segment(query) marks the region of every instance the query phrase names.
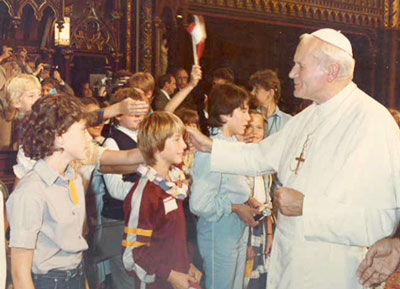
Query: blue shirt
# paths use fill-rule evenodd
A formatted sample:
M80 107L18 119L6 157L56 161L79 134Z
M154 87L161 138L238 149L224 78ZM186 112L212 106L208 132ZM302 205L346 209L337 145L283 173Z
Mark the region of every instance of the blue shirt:
M197 152L195 157L193 171L193 183L191 189L190 204L190 208L193 213L211 222L218 222L224 215L228 215L232 213L232 204L244 204L250 197L251 193L249 180L246 176L227 174L222 174L218 172L211 171L210 166L210 153ZM218 128L216 135L212 135L211 138L225 140L232 142L238 141L235 137L228 138L224 137Z
M266 119L263 116L266 129L265 128L265 133L264 137L266 137L275 133L281 129L292 116L288 114L281 111L277 105L274 113ZM261 106L256 109L261 113Z

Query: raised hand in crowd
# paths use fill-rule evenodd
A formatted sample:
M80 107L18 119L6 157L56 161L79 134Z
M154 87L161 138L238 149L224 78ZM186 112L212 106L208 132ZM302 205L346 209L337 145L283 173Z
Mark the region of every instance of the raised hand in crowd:
M190 80L188 85L194 88L195 87L196 87L198 83L201 79L202 77L202 73L201 66L197 65L193 65L192 68L190 76Z
M188 85L183 88L178 92L175 95L166 105L164 109L166 111L174 112L182 103L188 96L193 89L195 88L202 77L202 73L201 66L197 65L193 65L192 68L191 72L190 81Z
M0 56L0 62L1 62L7 59L11 56L13 52L13 48L6 45L3 45L2 48L2 54Z
M37 67L34 73L33 74L33 75L38 76L44 68L44 64L43 63L39 63L41 64L37 65Z
M60 83L64 82L63 81L63 80L60 73L58 72L60 71L55 70L53 73L53 78L55 79Z

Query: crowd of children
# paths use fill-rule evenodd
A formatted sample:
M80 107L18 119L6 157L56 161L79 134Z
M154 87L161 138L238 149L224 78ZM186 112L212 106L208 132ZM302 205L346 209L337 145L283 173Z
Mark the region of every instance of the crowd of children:
M146 73L141 73L130 79L131 86L117 90L111 97L111 105L104 108L92 97L82 99L62 93L41 96L41 85L35 76L19 75L9 83L7 97L10 107L21 123L18 159L14 170L18 179L16 187L7 202L7 212L10 225L11 270L14 288L218 288L265 288L268 268L267 261L273 240L272 216L255 220L270 211L273 176L255 178L211 172L209 155L194 151L185 135L186 127L200 129L198 112L188 108L178 110L176 114L166 111L149 111L154 86ZM249 111L251 96L246 90L228 81L218 81L207 98L207 124L211 137L235 141L260 142L264 137L267 123L264 115L256 111ZM109 117L112 121L104 126L104 121Z

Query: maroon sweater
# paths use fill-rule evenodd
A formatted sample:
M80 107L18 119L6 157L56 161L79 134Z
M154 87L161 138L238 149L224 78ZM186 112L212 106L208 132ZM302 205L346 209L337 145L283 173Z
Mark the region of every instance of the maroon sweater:
M138 282L135 284L140 288L139 282L143 282L148 283L145 288L173 288L167 280L171 270L187 273L190 265L188 254L186 236L186 227L183 206L183 201L173 198L154 183L142 177L134 186L124 201L125 229L123 244L123 261L126 269L131 272L134 272Z

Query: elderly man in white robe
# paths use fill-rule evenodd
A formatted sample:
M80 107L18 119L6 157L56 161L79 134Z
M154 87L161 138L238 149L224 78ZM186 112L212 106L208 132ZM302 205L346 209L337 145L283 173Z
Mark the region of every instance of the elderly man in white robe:
M356 271L368 247L378 240L393 234L399 220L400 184L400 131L387 109L358 88L352 81L355 62L350 41L341 33L332 29L321 29L311 34L302 35L294 57L294 65L288 76L294 81L294 96L312 100L313 104L287 122L285 128L258 144L230 143L209 139L194 130L190 130L192 142L199 150L211 152L211 168L216 171L235 174L254 175L277 173L282 185L278 190L275 199L279 212L268 277L267 289L349 289L364 288L358 282ZM241 218L253 227L256 223L249 210L247 215L242 214Z

